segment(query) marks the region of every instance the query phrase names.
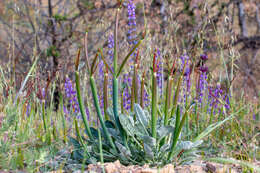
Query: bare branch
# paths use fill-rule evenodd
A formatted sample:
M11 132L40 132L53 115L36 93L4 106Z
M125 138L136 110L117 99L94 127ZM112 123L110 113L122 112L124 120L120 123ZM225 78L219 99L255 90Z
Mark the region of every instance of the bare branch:
M247 37L248 35L248 33L246 25L245 14L244 9L244 5L242 1L243 0L239 0L241 1L237 2L238 8L239 9L238 12L239 21L239 25L241 29L242 35L243 37Z
M257 5L256 8L256 16L257 28L257 32L259 35L260 31L260 22L259 11L259 7L260 5Z

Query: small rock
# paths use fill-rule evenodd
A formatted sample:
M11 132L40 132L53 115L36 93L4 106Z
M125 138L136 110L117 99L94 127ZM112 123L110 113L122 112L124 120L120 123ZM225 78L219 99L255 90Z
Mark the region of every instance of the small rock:
M165 166L160 170L160 173L174 173L174 166L171 164L169 164Z
M104 166L106 173L115 173L117 170L116 164L114 163L109 163Z
M140 173L157 173L157 170L156 169L148 168L144 168L146 169L142 169Z
M121 166L121 164L119 160L118 160L114 162L114 165L118 168L122 167Z

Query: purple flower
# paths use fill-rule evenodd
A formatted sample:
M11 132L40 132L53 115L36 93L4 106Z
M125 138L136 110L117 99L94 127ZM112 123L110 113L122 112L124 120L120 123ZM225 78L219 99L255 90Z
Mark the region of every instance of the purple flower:
M253 120L256 120L256 114L254 112L253 116Z
M69 114L69 112L66 107L67 106L63 105L63 111L65 114Z
M107 53L108 53L109 59L109 63L111 64L113 60L114 52L113 53L114 43L114 38L112 34L110 34L108 38L108 49L109 49Z
M157 52L156 59L157 59L159 63L157 65L157 70L158 68L157 75L157 84L159 88L159 92L162 97L163 87L163 66L161 54L160 50L157 50Z
M200 104L202 104L202 102L205 90L207 86L207 75L206 71L207 73L207 68L203 68L199 70L201 71L199 78L199 85L197 87L199 93L198 98Z
M216 113L216 109L217 110L221 111L220 110L219 106L218 108L219 104L219 99L220 99L223 92L221 88L220 84L217 84L215 89L214 89L211 87L209 87L209 93L208 100L210 108L209 108L213 113L214 114Z
M208 60L208 56L205 54L201 54L200 57L200 59L204 61Z
M189 95L190 95L190 89L191 85L190 72L189 64L190 60L189 56L186 55L186 54L180 57L181 61L181 72L183 69L185 64L184 74L184 82L182 84L182 91L179 91L183 94L181 98L181 102L183 102L185 104L187 100ZM186 66L185 63L185 61L186 62Z
M227 110L231 109L230 108L230 102L229 97L226 93L224 97L225 103L225 105L224 105Z
M150 103L149 96L148 92L145 90L144 91L144 103L145 107L148 107Z
M90 114L88 108L86 108L85 111L87 116L87 120L90 121Z
M26 110L26 114L28 118L31 112L31 105L27 103Z
M45 88L42 88L42 95L44 99L45 97Z
M72 84L69 78L66 78L65 85L65 90L66 96L69 100L69 104L70 104L73 110L74 111L72 112L79 113L79 107L77 99L76 92L73 88Z
M128 33L128 38L129 44L135 44L137 43L136 38L137 37L136 32L136 23L135 8L136 8L133 2L133 0L128 0L127 8L128 10L128 24L129 28Z
M208 71L208 67L206 66L202 66L198 69L203 73L206 73Z
M109 64L111 65L113 61L114 53L114 49L113 51L114 47L114 38L113 34L110 34L108 38L108 48L107 55L109 56L108 63ZM111 96L112 94L112 76L108 76L108 83L110 84L108 84ZM112 70L113 72L113 69L111 66Z
M123 79L123 104L124 109L129 110L131 107L131 97L130 90L129 86L131 85L131 80L130 75L126 74L124 74Z

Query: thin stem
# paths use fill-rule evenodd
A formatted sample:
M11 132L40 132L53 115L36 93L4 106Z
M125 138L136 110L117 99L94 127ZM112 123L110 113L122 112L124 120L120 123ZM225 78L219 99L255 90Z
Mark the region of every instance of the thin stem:
M143 109L144 107L144 85L145 75L145 71L142 76L141 85L141 93L140 104Z
M103 119L100 106L99 103L97 92L97 90L95 82L93 76L90 77L90 82L92 94L94 102L94 105L100 122L103 130L104 130L105 136L109 142L113 149L116 149L111 137L108 132Z
M171 76L169 76L167 80L166 93L165 102L165 106L164 110L165 108L164 112L165 110L164 115L165 113L164 121L164 125L168 125L169 114L168 116L170 102L171 98L171 94L172 82L173 80Z
M105 119L108 120L109 120L109 117L106 111L108 107L108 74L107 69L104 75L104 78L103 91L104 107L104 111Z
M156 72L153 73L152 82L152 103L151 107L152 106L151 110L152 114L152 137L155 138L156 138L156 131L157 115L157 76Z
M76 118L74 118L74 121L76 133L78 139L83 147L85 151L88 156L89 158L90 156L90 155L86 146L83 141L82 137L81 137L78 125Z
M93 136L91 132L87 121L86 114L83 103L80 90L80 85L79 72L77 71L75 72L75 76L76 80L75 78L76 85L77 97L79 105L81 116L83 120L83 121L87 134L91 140L93 140Z
M118 107L118 81L116 77L114 75L113 80L113 106L114 116L116 123L116 125L119 130L125 146L129 146L127 144L126 138L126 134L121 125L120 120L119 122Z
M42 106L42 114L44 129L46 133L47 131L46 119L45 110L45 102L43 99Z
M116 20L115 24L114 37L114 76L117 72L117 61L118 57L117 52L117 43L118 29L118 22L119 18L118 14L120 10L121 9L117 9L116 13L115 22Z

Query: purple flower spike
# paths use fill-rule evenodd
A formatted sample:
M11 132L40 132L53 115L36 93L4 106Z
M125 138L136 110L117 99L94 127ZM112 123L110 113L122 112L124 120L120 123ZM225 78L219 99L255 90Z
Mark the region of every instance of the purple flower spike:
M198 97L199 103L203 104L202 103L202 102L205 90L207 87L207 73L205 73L209 70L208 69L206 66L202 66L201 68L200 66L201 75L200 73L199 81L199 85L197 89L198 89L199 93L199 99Z
M128 32L127 36L128 35L129 44L135 44L137 43L136 38L137 38L136 31L136 23L135 8L136 8L133 2L133 0L128 0L127 9L128 7L128 24L129 28Z
M130 75L126 74L124 74L123 79L123 83L125 86L123 92L123 107L127 110L129 110L131 107L131 94L128 86L131 86L131 80Z
M205 61L208 60L208 56L205 54L201 54L200 56L201 60Z
M253 116L253 120L256 120L256 114L254 112Z
M163 64L160 50L158 48L157 52L157 56L156 59L157 59L159 63L157 65L157 70L158 68L157 75L157 84L159 88L159 92L161 96L162 95L163 89Z
M190 58L187 54L185 54L180 57L181 62L180 66L181 64L181 68L180 70L182 71L184 67L185 64L184 75L184 82L182 83L181 92L182 96L178 98L180 99L179 102L181 102L185 104L187 103L185 102L189 99L191 83L190 75L191 69L189 68ZM185 63L186 61L186 65Z
M231 109L230 108L230 103L229 96L226 94L224 97L225 103L226 101L225 105L224 105L227 110Z
M129 20L128 25L131 26L136 26L136 22L135 19L136 21L135 10L135 6L133 2L133 0L128 0L128 6L127 4L128 12L128 18Z
M110 36L109 34L108 41L108 46L109 50L108 51L109 59L110 63L112 63L114 52L113 54L114 42L114 38L112 34Z
M66 96L69 100L70 105L71 105L73 110L75 113L79 113L79 106L77 101L76 92L73 88L72 84L69 78L66 78L65 85L65 90Z

